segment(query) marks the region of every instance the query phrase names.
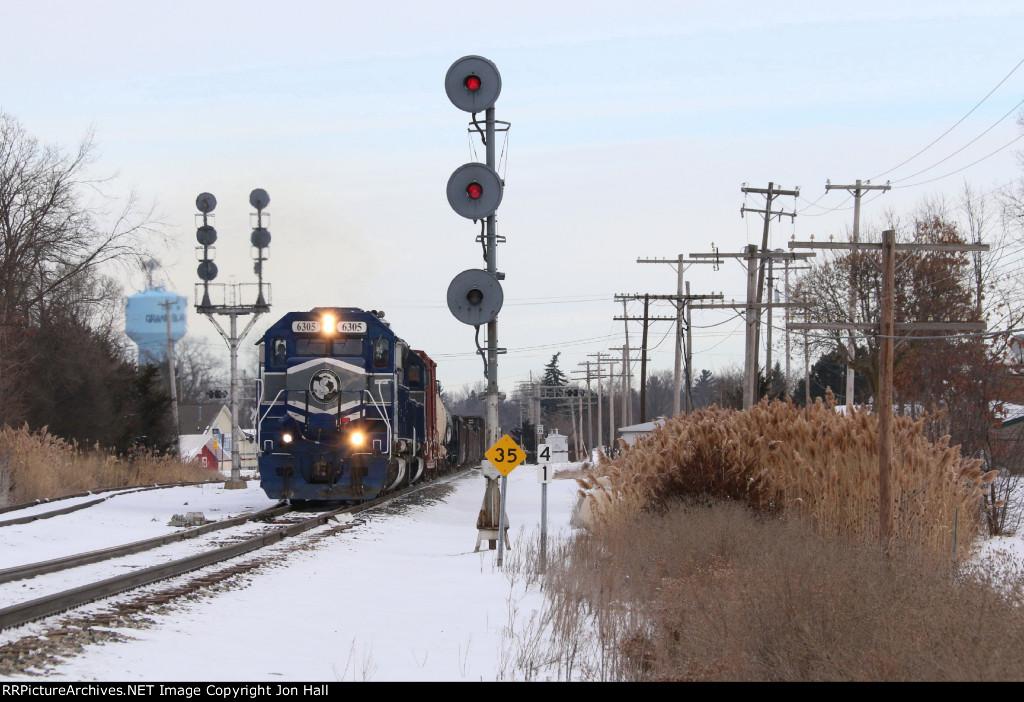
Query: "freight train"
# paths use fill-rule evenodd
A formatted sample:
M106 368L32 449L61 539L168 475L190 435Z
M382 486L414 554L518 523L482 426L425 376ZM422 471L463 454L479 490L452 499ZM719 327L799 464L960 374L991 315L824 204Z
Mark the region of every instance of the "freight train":
M297 501L364 501L453 469L481 462L484 451L485 432L483 417L452 417L442 401L435 376L436 365L424 351L414 350L393 332L383 312L349 307L319 307L307 312L290 312L270 326L259 342L257 457L262 488L270 498Z

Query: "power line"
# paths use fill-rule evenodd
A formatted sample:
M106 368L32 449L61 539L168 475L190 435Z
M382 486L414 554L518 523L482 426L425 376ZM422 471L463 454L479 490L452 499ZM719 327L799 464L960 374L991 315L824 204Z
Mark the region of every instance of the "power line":
M965 120L999 88L1014 73L1024 64L1023 58L1004 78L969 111L947 130L933 141L922 149L901 163L871 178L873 180L888 174L908 163L926 151L947 135Z
M1024 103L1024 99L1018 103L1002 117L991 125L972 140L960 148L934 164L911 175L892 181L894 183L899 183L913 178L938 166L969 147L994 128L1011 114Z
M901 188L914 187L938 181L952 175L954 175L972 167L1009 147L1024 137L1023 133L1006 144L985 156L961 168L941 176L916 183L899 186L893 186Z

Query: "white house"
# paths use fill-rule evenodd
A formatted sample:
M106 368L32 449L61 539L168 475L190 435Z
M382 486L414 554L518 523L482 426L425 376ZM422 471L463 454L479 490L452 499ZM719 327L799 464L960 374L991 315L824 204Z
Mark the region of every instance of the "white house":
M231 470L231 418L228 406L221 404L199 404L195 405L178 405L179 425L179 453L183 460L197 460L225 474L229 474ZM241 462L240 467L244 470L256 470L255 441L253 433L240 428L242 442L239 448Z
M665 417L659 417L653 421L622 427L617 430L621 438L630 446L633 446L638 437L649 434L654 431L656 427L665 425Z

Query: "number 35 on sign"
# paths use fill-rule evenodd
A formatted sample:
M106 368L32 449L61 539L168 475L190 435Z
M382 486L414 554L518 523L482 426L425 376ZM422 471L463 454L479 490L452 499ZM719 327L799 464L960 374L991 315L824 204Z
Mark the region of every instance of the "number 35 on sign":
M485 457L489 460L502 475L506 476L524 460L526 455L519 445L508 435L504 435L485 453Z

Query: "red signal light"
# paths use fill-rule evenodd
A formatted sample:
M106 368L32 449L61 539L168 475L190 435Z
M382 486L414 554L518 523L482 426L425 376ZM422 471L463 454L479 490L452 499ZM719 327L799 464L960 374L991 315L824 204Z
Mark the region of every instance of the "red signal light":
M479 183L473 182L468 185L466 190L467 194L470 198L474 200L478 199L482 196L483 192L482 186Z
M464 84L467 90L474 92L480 89L481 85L481 80L478 76L474 75L470 75L465 78Z

